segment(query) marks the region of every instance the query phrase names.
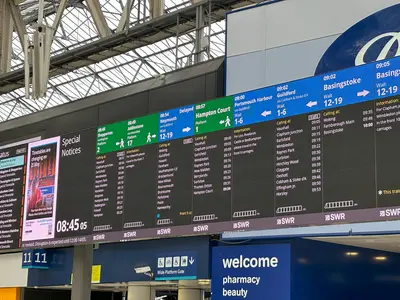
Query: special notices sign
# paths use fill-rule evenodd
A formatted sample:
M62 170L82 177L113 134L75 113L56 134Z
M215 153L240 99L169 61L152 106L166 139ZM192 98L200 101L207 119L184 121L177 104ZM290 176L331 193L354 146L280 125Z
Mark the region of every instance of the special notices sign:
M277 300L290 300L290 244L268 245L262 245L217 247L213 248L212 287L212 296L213 300L229 299L236 300L257 300L267 298Z

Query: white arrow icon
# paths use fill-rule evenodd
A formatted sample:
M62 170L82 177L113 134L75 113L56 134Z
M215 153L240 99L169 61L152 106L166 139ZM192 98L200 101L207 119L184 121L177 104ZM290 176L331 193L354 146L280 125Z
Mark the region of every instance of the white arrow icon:
M195 260L194 260L192 256L189 261L190 264L192 265L193 264Z
M190 127L186 127L182 129L182 132L189 132L191 128Z
M305 105L310 108L318 104L318 102L316 101L310 101Z
M370 93L369 91L365 90L358 92L357 95L358 97L362 97L360 96L364 97Z
M156 135L154 134L153 133L152 138L156 138Z
M219 123L220 124L224 124L226 122L224 120L220 120Z
M264 111L260 114L264 117L271 115L273 113L270 111Z

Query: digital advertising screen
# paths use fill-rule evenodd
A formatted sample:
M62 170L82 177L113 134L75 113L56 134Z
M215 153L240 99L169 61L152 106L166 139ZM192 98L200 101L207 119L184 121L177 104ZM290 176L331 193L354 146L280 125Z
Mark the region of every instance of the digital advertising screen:
M55 224L57 197L58 173L60 147L60 138L56 137L28 144L27 171L25 193L22 241L40 240L44 239L53 238L55 233Z

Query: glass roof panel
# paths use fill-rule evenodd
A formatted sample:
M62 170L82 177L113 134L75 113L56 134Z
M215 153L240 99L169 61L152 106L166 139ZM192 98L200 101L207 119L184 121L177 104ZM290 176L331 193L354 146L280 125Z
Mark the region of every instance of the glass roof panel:
M178 38L172 37L105 60L73 71L68 73L50 78L46 97L37 100L25 99L25 88L18 89L8 94L0 95L0 122L52 107L142 80L189 65L193 62L195 45L194 41L195 35L193 31L186 34L180 34ZM52 55L56 55L95 41L99 38L95 24L84 0L69 0L51 46ZM204 59L209 59L224 55L225 47L225 21L221 21L204 28L206 36L210 35L210 47L205 52ZM117 28L125 5L128 0L100 0L101 8L108 25L113 32ZM34 32L34 25L37 20L38 0L25 0L19 6L27 26L28 36ZM132 0L133 4L129 19L131 26L149 20L149 5L148 0ZM14 31L13 37L11 70L23 68L24 60L24 54L18 36ZM58 0L45 0L45 24L52 26L55 16ZM179 0L165 0L165 11L168 13L182 8L191 5L191 1Z

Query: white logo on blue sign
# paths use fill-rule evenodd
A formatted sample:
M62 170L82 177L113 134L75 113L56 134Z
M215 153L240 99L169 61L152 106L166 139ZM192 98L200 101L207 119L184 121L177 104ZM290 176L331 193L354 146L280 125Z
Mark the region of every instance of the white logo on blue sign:
M316 75L357 66L376 61L395 57L400 55L400 20L398 16L400 15L400 4L397 4L377 12L365 18L351 27L337 38L327 50L322 57L315 71Z

